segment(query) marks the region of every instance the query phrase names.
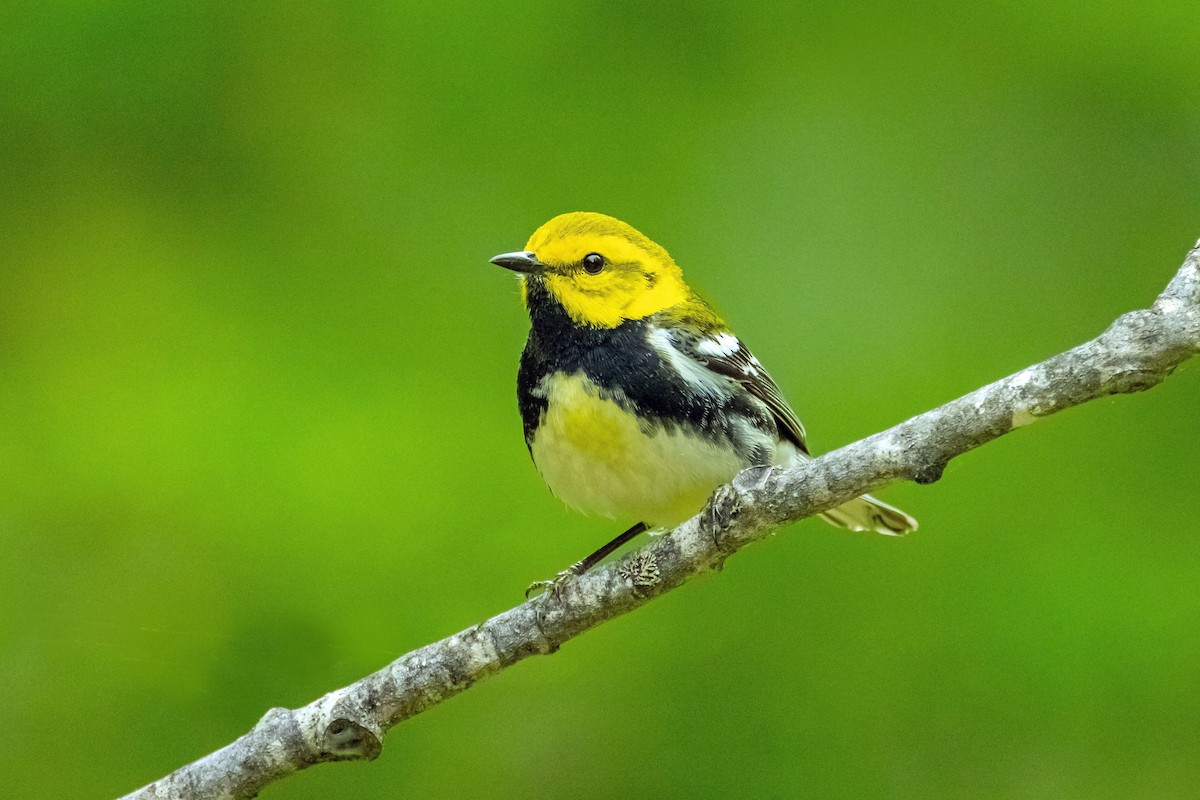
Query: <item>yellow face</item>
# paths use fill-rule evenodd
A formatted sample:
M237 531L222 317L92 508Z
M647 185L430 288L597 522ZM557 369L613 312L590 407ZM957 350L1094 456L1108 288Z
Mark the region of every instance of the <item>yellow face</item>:
M585 212L573 212L556 217L543 225L530 238L525 249L535 255L542 268L524 279L542 281L576 323L597 327L614 328L626 320L643 318L686 301L689 294L680 270L664 249L624 222L602 214Z

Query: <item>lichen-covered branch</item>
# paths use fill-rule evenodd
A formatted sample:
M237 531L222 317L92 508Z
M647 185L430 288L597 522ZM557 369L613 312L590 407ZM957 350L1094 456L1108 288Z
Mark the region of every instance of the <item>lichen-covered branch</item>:
M554 652L562 643L610 619L630 611L703 572L718 568L730 554L786 523L810 516L899 479L935 482L950 459L1049 414L1103 396L1144 390L1157 384L1200 349L1200 243L1152 307L1123 315L1097 338L894 427L789 470L758 468L747 470L717 492L704 512L618 562L601 566L556 591L537 597L478 625L409 653L381 670L296 710L272 709L249 732L231 744L131 794L126 798L247 798L285 775L321 762L377 757L386 730L529 656Z

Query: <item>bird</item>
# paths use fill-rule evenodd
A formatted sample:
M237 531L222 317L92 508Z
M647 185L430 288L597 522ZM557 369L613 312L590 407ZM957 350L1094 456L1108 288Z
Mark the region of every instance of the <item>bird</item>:
M616 217L593 212L559 214L535 230L522 250L495 255L489 262L517 273L530 327L517 373L517 397L526 445L536 469L553 494L574 510L635 523L616 538L548 581L535 582L529 589L554 587L587 571L629 540L648 530L670 529L700 512L714 491L748 466L790 467L811 458L805 428L764 366L712 308L685 283L682 271L665 248ZM919 527L914 517L867 494L821 514L828 523L851 530L903 536Z

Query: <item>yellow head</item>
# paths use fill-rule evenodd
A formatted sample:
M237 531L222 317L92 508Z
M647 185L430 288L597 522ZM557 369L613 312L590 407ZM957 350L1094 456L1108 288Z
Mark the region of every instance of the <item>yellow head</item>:
M577 324L612 329L626 320L642 318L684 302L690 294L679 269L666 250L624 222L599 213L573 212L555 217L534 232L524 250L495 257L492 262L523 274L524 281L540 281Z

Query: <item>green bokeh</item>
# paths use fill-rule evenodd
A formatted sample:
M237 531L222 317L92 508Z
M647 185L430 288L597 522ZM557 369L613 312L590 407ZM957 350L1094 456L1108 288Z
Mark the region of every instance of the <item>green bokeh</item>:
M486 263L557 212L598 209L626 219L665 245L764 360L806 421L818 451L859 438L1082 341L1159 291L1200 233L1200 8L1194 3L825 4L542 2L457 4L7 3L0 12L0 706L0 787L11 797L104 797L124 793L236 738L270 706L302 704L418 646L514 605L528 581L552 574L613 533L615 524L569 514L541 486L522 444L512 385L526 326L511 277ZM1038 424L954 462L935 487L898 486L883 494L921 518L922 532L903 540L847 534L807 521L733 559L725 569L395 729L376 763L317 767L268 790L264 797L482 797L1185 798L1200 784L1200 518L1197 514L1200 372L1194 364L1148 394L1101 401Z

